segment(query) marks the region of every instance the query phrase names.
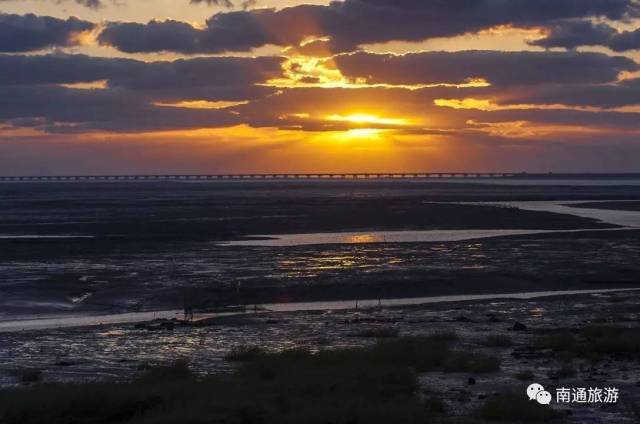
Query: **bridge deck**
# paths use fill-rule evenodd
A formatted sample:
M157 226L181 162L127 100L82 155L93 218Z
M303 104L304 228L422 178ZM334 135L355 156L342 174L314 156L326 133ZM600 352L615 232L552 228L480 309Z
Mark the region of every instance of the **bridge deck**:
M0 182L20 182L30 181L34 182L61 181L171 181L192 180L200 181L223 180L281 180L304 179L322 180L365 179L427 179L450 178L503 178L514 177L521 174L511 173L287 173L285 174L220 174L198 175L67 175L45 176L0 176Z

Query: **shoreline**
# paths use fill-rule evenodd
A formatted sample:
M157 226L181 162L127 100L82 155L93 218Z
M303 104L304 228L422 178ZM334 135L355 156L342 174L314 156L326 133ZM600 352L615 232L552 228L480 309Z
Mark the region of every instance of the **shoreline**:
M640 287L628 288L552 291L481 294L468 294L388 299L356 299L328 301L278 303L270 303L259 305L245 305L244 311L220 312L205 312L197 314L195 324L224 317L255 315L259 314L332 311L367 310L378 308L389 308L451 303L476 302L484 300L530 300L544 298L631 292L640 291ZM178 320L183 314L183 310L161 310L159 311L133 312L127 313L98 315L64 316L41 318L30 318L19 320L0 320L0 333L11 333L29 331L36 331L123 324L147 323L157 320Z

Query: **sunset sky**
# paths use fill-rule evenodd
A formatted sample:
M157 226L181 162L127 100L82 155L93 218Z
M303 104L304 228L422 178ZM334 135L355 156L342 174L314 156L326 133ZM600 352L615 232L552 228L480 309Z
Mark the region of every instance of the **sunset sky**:
M506 171L552 172L640 172L640 0L317 0L0 0L0 175L292 172Z

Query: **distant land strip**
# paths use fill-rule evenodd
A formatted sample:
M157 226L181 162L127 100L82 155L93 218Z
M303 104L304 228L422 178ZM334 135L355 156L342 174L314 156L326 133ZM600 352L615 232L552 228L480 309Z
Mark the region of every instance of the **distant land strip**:
M227 180L364 180L387 179L416 179L471 178L502 178L525 179L608 179L640 179L640 173L567 173L483 172L419 172L415 173L262 173L240 174L160 174L138 175L43 175L37 176L33 175L19 176L0 176L0 182L34 182L85 181L204 181Z

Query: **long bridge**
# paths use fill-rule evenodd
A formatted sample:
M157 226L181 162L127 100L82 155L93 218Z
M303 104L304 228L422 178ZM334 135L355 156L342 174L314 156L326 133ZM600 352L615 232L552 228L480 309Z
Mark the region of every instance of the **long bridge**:
M510 173L496 172L416 172L412 173L261 173L239 174L160 174L138 175L50 175L0 176L0 182L44 182L131 181L212 181L235 180L370 180L447 179L477 179L488 178L511 179L616 179L640 179L640 173L536 173L514 172Z
M468 173L446 172L444 173L266 173L244 174L166 174L144 175L62 175L40 176L0 176L0 182L30 182L93 181L207 181L230 180L351 180L396 179L431 179L454 178L508 178L524 174L510 173Z

